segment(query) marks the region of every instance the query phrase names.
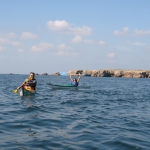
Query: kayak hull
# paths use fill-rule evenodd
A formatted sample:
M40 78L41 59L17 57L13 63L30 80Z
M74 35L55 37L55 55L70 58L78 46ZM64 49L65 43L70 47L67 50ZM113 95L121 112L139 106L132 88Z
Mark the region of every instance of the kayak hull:
M21 88L20 93L19 93L21 97L23 96L32 95L36 93L36 90L30 91L26 90L25 88Z
M47 83L48 86L54 89L87 89L91 87L89 86L74 86L70 84L55 84Z

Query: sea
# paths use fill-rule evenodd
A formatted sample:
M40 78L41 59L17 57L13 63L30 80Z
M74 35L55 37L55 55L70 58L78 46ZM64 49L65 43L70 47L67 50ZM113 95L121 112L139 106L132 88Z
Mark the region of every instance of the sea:
M33 95L29 95L21 97L18 93L11 92L24 82L28 75L12 74L14 75L4 74L0 74L0 150L150 150L150 79L146 78L122 78L100 77L82 77L78 86L91 86L87 89L53 89L45 83L62 84L66 84L70 83L70 78L67 76L49 76L36 75L37 83L37 93Z

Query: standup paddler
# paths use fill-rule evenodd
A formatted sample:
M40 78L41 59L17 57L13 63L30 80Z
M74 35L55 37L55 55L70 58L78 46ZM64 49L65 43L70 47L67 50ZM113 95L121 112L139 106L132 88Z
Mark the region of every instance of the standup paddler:
M20 88L23 88L29 91L35 91L36 90L36 86L37 82L35 78L35 73L34 72L30 72L30 76L26 79L25 80L22 85L17 88L17 92Z
M78 81L76 78L72 79L72 75L70 75L70 80L72 81L71 84L71 85L76 86L78 86L81 76L80 78L80 73L78 79Z

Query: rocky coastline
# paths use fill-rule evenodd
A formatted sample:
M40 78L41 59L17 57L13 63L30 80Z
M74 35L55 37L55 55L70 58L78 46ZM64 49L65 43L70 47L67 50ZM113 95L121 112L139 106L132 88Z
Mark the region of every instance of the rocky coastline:
M115 77L130 78L150 78L150 70L125 70L117 69L119 70L115 69L117 70L109 69L111 70L107 69L109 70L72 70L67 73L68 75L73 74L71 75L76 75L80 74L84 76L85 75L96 77Z
M129 70L113 69L105 69L107 70L103 69L105 70L71 70L65 73L61 73L57 72L52 74L45 73L41 74L42 76L63 76L72 75L76 76L80 74L82 76L100 77L114 77L131 78L150 78L150 70ZM11 74L9 75L19 75L17 74L9 73ZM36 73L36 75L40 75L40 74Z

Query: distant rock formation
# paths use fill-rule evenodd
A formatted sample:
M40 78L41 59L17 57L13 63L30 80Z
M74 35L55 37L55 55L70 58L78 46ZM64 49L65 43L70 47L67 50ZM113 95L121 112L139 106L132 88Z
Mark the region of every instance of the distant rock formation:
M9 73L9 75L17 75L19 74Z
M55 73L50 75L54 76L58 76L62 75L58 72Z
M76 75L80 74L82 75L86 74L96 77L116 77L131 78L150 78L150 70L72 70L68 72L68 75L73 74L71 75Z
M48 75L48 73L44 73L41 75Z

